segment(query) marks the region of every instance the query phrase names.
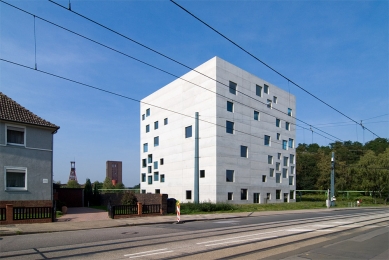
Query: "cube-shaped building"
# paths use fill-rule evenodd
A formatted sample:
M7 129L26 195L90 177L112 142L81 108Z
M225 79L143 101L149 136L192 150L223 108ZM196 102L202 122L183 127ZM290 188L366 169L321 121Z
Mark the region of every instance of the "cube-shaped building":
M199 201L243 203L274 203L295 201L295 108L295 96L217 57L215 57L143 99L140 106L141 116L141 141L140 145L141 163L140 183L142 193L164 193L183 202L193 202L195 177L195 113L199 112L199 150Z

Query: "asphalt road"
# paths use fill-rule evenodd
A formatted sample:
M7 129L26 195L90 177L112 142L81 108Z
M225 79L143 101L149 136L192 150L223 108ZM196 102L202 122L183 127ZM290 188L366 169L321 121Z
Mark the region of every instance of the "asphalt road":
M180 224L166 224L65 232L14 236L0 238L0 259L51 259L55 258L68 259L131 259L135 258L144 259L389 259L389 209L358 209L358 210L322 211L306 214L289 214L285 212L275 215L239 218L215 221L199 221Z

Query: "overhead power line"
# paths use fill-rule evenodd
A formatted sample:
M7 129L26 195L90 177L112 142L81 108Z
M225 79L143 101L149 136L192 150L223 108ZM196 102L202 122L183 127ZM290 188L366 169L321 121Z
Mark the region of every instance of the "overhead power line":
M374 135L378 137L380 137L370 130L362 125L362 123L360 123L343 113L323 100L318 97L307 90L290 79L260 59L250 52L245 49L229 38L217 30L207 23L205 22L185 8L177 3L173 0L169 0L183 10L193 17L212 30L231 43L256 60L258 61L271 70L294 85L313 97L340 114L354 122L360 125L365 129L372 133Z

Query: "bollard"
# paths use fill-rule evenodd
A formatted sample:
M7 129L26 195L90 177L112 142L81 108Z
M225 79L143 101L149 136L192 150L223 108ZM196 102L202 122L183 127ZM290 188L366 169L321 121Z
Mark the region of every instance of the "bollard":
M180 203L177 199L176 203L177 211L177 223L181 222L180 221Z

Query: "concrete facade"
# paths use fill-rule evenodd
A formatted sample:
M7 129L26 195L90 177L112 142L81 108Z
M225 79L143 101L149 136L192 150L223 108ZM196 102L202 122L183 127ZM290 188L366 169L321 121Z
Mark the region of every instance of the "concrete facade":
M151 193L164 193L183 202L193 202L194 194L194 182L195 112L199 112L199 168L200 172L199 187L199 201L242 203L262 203L295 202L295 112L295 96L217 57L215 57L200 66L143 99L141 103L141 141L140 145L141 159L140 183L142 192ZM192 126L192 135L188 137L186 128ZM237 88L234 94L234 84ZM264 142L269 138L269 144Z

